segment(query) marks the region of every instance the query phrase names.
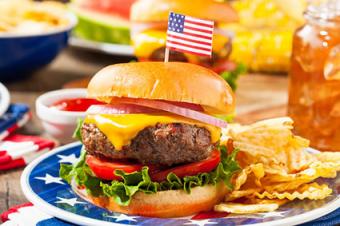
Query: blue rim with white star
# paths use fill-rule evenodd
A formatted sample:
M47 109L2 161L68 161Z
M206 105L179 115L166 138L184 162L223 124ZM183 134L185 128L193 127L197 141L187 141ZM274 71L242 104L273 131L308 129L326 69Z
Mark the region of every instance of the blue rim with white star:
M312 201L308 200L293 202L287 205L282 206L279 210L269 213L241 215L229 215L224 218L217 218L202 220L192 220L191 217L166 219L152 218L137 216L130 216L118 213L114 213L98 207L77 196L66 182L59 178L59 167L60 163L66 163L71 164L75 162L80 153L81 147L81 142L76 142L71 144L60 147L40 157L27 166L22 175L21 180L21 186L24 193L28 199L30 201L41 210L50 215L76 224L85 225L187 225L269 225L287 225L298 224L315 219L335 210L340 204L340 177L333 179L326 179L321 182L327 183L333 190L333 194L324 200Z

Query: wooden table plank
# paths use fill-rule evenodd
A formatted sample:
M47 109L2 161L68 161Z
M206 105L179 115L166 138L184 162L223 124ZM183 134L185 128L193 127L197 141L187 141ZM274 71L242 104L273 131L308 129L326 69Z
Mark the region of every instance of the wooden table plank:
M36 97L42 93L50 90L59 89L67 82L76 79L93 74L105 65L121 61L126 63L132 59L92 54L91 53L67 50L52 64L46 68L21 81L9 83L5 84L9 87L11 94L12 102L20 102L28 104L31 108L33 115L31 122L24 127L20 132L26 134L43 134L41 125L35 114L34 104ZM287 79L285 76L277 76L258 74L250 74L252 75L242 76L239 81L239 87L236 94L237 104L237 114L236 121L243 123L250 123L260 119L271 117L281 116L285 114ZM6 210L10 206L27 202L20 188L20 175L23 169L18 169L5 172L0 172L0 213Z
M10 200L9 192L8 179L8 175L4 174L5 173L0 173L0 207L0 213L9 207L9 198Z

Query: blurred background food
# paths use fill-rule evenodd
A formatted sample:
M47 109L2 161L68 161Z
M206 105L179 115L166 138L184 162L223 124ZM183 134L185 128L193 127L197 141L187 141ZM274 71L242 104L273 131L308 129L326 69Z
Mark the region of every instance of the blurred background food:
M70 25L71 21L66 16L67 13L66 8L63 4L56 2L46 2L42 4L35 3L30 1L20 0L0 0L0 34L16 35L33 34L40 34L46 32L64 28Z
M75 47L91 50L108 54L129 56L133 60L134 55L139 61L154 60L163 60L166 35L166 23L169 11L172 11L215 21L215 32L213 46L213 58L201 57L186 53L170 52L170 61L185 61L202 65L211 68L220 74L235 89L239 75L245 73L246 69L253 72L287 73L289 68L293 33L295 29L303 24L303 10L306 5L306 0L236 0L232 1L214 0L196 0L194 5L190 0L77 0L38 1L44 4L38 4L28 0L0 0L0 42L2 34L34 34L62 29L70 25L70 21L64 14L75 14L79 22L72 33L74 38L70 44ZM53 59L49 60L39 65L45 65ZM4 63L0 63L0 67L5 68ZM21 70L26 72L33 70Z
M168 12L170 11L203 19L211 20L215 21L215 32L213 44L213 59L196 57L195 55L170 51L170 60L181 61L186 61L198 64L202 64L208 66L214 66L222 57L225 61L230 54L231 46L230 39L227 34L223 34L218 28L219 22L227 23L237 21L237 13L226 3L220 3L210 0L202 0L196 1L194 5L188 0L177 0L173 1L169 0L138 0L133 6L131 10L132 34L132 43L134 47L136 56L140 61L152 60L163 61L166 38L166 34L168 23Z
M11 80L24 77L33 71L46 65L52 61L57 55L67 44L70 31L76 23L76 19L67 9L63 4L56 2L45 2L41 3L24 0L0 0L0 81Z
M302 25L304 21L303 12L306 6L306 0L238 0L231 3L234 8L238 13L240 22L224 25L223 28L233 31L235 36L233 40L233 50L230 57L237 62L241 62L247 65L248 69L252 71L273 72L288 72L292 45L292 39L295 29Z
M228 59L232 51L232 43L231 34L224 30L220 29L220 24L226 24L238 21L238 16L235 10L226 2L218 2L214 0L196 0L194 5L191 0L138 0L132 5L130 18L132 26L131 35L132 33L132 43L135 54L139 61L164 61L165 50L165 46L167 35L168 20L169 12L174 12L202 19L215 21L212 53L212 57L202 56L198 56L194 54L175 51L170 50L169 60L174 61L189 62L210 68L220 74L224 73L223 77L230 83L234 90L236 87L236 80L239 74L245 71L243 66L239 66Z
M78 37L90 40L109 43L130 44L130 22L129 24L130 9L131 5L136 1L134 0L74 0L70 5L70 10L77 15L78 19L78 24L74 31L74 35Z

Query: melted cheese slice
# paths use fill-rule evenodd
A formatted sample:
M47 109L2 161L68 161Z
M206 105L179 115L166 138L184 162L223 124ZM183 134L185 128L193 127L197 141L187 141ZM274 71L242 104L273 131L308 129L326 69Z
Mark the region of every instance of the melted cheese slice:
M123 146L130 144L130 142L139 132L145 128L150 126L154 126L158 123L168 124L169 123L184 123L206 128L210 132L211 136L211 142L214 143L218 141L220 137L221 133L221 129L217 127L179 116L172 115L148 114L130 114L112 115L101 114L97 115L88 115L85 119L84 123L95 124L100 131L105 134L107 138L111 141L114 146L116 150L121 150Z

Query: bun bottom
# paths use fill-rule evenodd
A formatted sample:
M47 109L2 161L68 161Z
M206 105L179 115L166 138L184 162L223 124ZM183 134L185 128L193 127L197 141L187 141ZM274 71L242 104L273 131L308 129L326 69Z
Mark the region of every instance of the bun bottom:
M90 202L100 207L116 212L132 215L137 215L150 217L167 218L189 216L204 211L209 211L218 203L222 201L227 192L227 189L223 182L221 182L215 185L208 185L191 189L191 193L189 194L182 190L177 190L161 191L154 194L145 194L141 192L136 193L128 206L121 206L115 203L114 198L102 197L95 197L88 195L84 189L80 189L76 186L72 186L74 191L79 195Z

